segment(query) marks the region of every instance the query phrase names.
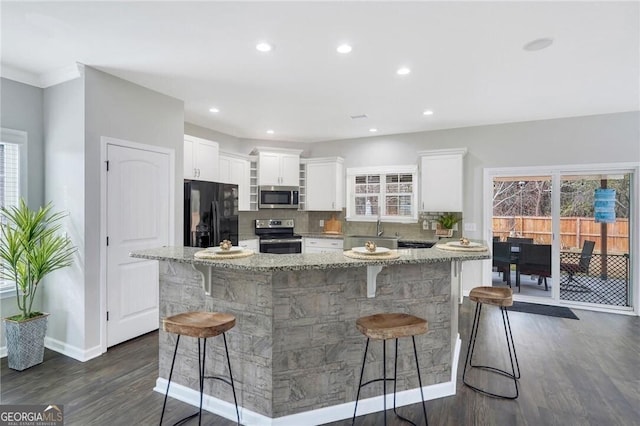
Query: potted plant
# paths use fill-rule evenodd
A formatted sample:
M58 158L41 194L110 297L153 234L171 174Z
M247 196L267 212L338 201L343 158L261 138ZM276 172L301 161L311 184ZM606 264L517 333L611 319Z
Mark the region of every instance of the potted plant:
M43 278L51 272L71 265L75 248L67 237L59 235L60 221L66 214L53 212L51 203L36 210L30 210L22 198L17 207L0 208L0 261L3 265L0 269L0 278L15 282L17 308L21 313L4 319L7 343L8 367L20 371L42 362L44 351L44 341L48 315L34 310L33 304L37 290Z
M454 225L462 220L462 218L457 216L453 213L444 213L437 219L438 225L439 230L436 230L436 235L441 236L451 237L453 234L453 229Z

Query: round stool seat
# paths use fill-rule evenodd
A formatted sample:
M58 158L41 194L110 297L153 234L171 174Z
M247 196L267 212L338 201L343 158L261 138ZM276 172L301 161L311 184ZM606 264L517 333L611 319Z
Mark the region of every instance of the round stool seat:
M359 318L356 320L356 326L360 332L369 338L374 339L393 339L424 334L428 332L428 324L426 320L412 315L401 313L381 313Z
M469 294L469 299L475 302L503 307L512 306L513 304L513 299L512 290L509 288L502 288L487 286L483 286L479 287L476 287L471 290Z
M167 332L198 338L209 338L224 333L235 326L236 318L232 315L224 313L212 312L186 312L171 316L163 319L163 330Z

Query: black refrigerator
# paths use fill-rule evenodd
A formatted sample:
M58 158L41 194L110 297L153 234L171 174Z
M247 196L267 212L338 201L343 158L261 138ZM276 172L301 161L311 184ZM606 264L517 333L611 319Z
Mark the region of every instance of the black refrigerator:
M194 247L205 247L218 246L222 240L230 240L234 246L238 246L238 186L233 184L189 180L185 180L184 185L184 245Z

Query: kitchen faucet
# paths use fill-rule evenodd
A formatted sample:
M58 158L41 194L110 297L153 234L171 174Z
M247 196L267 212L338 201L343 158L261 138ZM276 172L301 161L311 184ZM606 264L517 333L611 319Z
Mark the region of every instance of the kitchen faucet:
M384 231L381 225L381 219L379 215L377 220L376 227L377 236L382 236Z

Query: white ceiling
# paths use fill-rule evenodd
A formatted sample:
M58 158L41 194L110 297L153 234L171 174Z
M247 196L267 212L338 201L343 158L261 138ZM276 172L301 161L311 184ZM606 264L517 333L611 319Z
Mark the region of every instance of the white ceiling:
M521 121L639 110L640 41L638 2L267 2L11 2L1 1L1 61L3 77L42 86L58 81L76 61L185 101L185 121L240 137L308 142L370 136L369 127L379 128L378 135ZM537 52L523 51L523 44L541 37L554 38L553 46ZM254 45L263 39L272 42L276 48L268 54L258 52ZM345 57L334 50L341 41L353 44L353 52ZM394 73L399 66L409 66L413 72L403 78ZM349 115L366 114L367 119L353 120ZM429 118L421 113L427 108L435 112ZM221 110L215 115L208 111L212 105Z

